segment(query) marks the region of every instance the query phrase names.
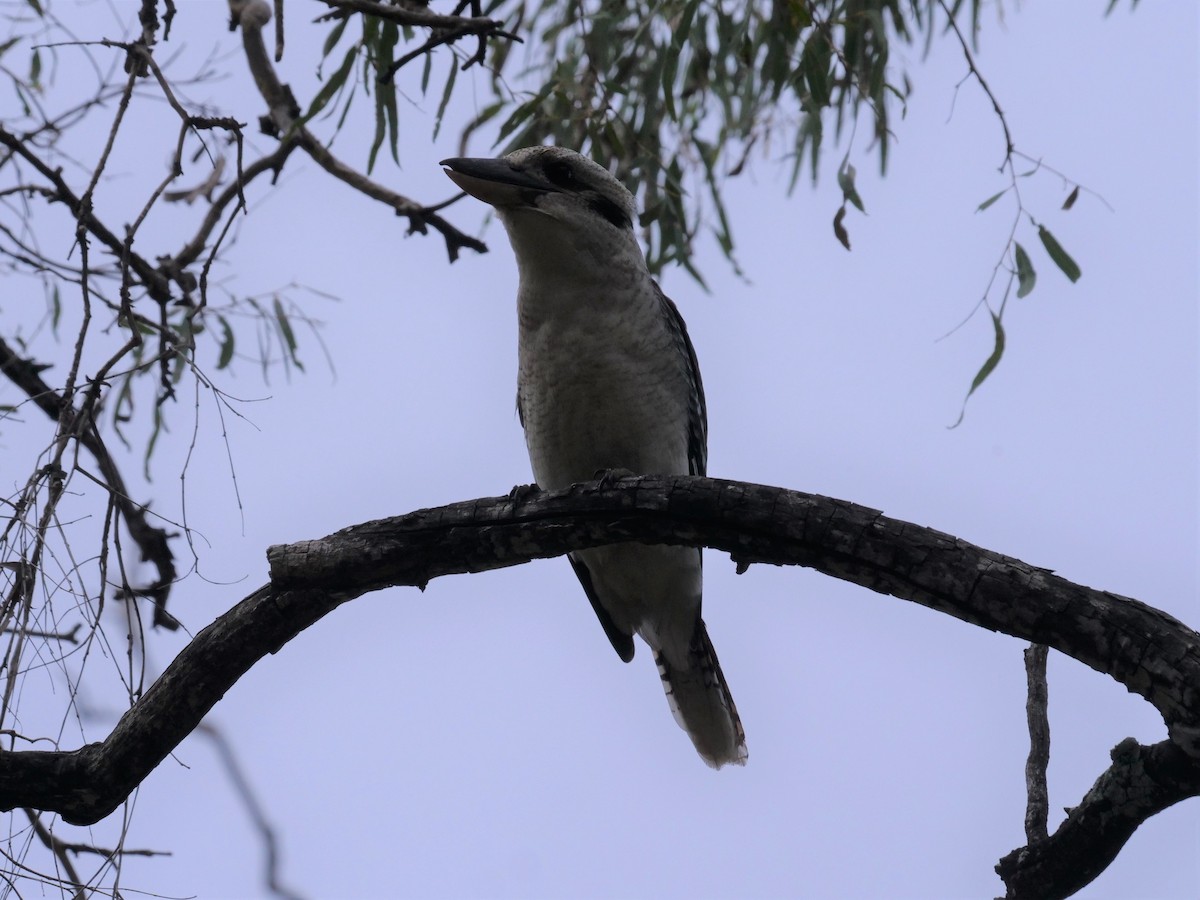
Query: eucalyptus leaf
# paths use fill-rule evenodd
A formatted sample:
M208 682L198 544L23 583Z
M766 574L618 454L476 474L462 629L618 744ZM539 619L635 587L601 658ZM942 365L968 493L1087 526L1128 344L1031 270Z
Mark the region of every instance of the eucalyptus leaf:
M1079 266L1045 227L1039 224L1038 229L1039 237L1044 247L1051 258L1058 267L1073 283L1078 281L1082 274Z
M977 207L976 212L983 212L1000 199L1007 193L1009 189L1005 189L1000 191L986 199Z
M1018 284L1017 297L1022 298L1031 293L1035 286L1037 277L1029 256L1020 243L1014 243L1014 252Z
M1003 356L1005 345L1005 333L999 315L989 310L994 328L994 344L992 352L976 374L963 401L963 405L958 418L950 427L955 429L963 420L967 403L972 394L976 391L993 372Z

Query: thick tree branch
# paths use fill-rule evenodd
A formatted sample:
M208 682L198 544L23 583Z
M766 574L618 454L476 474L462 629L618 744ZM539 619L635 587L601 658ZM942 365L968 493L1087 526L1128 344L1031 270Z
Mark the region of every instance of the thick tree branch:
M1119 759L1110 772L1124 799L1120 817L1091 814L1106 802L1098 785L1079 808L1083 825L1074 826L1075 814L1045 845L1093 847L1100 856L1149 815L1200 791L1200 759L1193 739L1200 713L1200 635L1169 616L1140 602L1075 584L1042 569L851 503L772 487L684 476L641 476L577 485L554 494L523 487L504 497L479 499L354 526L323 539L270 547L268 553L272 580L199 633L102 742L71 751L0 752L0 809L24 806L56 812L69 822L86 824L106 816L196 725L252 665L341 604L363 593L395 585L422 586L441 575L486 571L608 543L633 540L714 547L729 552L740 568L753 563L800 565L950 614L970 623L1052 647L1114 677L1153 703L1163 714L1175 740ZM1045 865L1041 843L1023 852Z
M601 543L623 540L704 545L729 551L738 564L800 565L952 615L969 623L1051 647L1109 675L1158 708L1179 744L1200 760L1200 635L1169 615L1131 599L1077 585L1047 570L983 549L946 534L907 523L855 504L777 488L708 479L650 476L614 481L625 489L605 492L580 487L579 504L547 504L546 516L561 516L564 534L544 535L536 504L458 505L349 528L325 540L272 547L267 551L275 587L328 587L357 594L395 584L421 584L441 574L496 568ZM494 516L496 527L477 531L481 546L466 542L450 547L444 533L465 508L476 528ZM526 555L521 542L528 532L537 534L540 551ZM515 542L506 561L491 542L500 537ZM529 510L507 521L508 510Z
M1128 737L1112 750L1113 763L1051 837L1016 850L1001 859L995 869L1005 883L1007 900L1052 900L1069 897L1095 879L1110 864L1138 827L1147 819L1184 798L1200 796L1200 765L1169 740L1147 747Z

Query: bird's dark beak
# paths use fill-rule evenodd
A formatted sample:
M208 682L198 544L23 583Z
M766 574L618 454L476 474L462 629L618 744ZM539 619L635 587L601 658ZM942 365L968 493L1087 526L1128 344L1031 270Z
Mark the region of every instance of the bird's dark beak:
M465 192L493 206L511 206L528 204L530 192L542 193L552 190L550 186L515 168L505 159L469 158L451 158L440 161L446 175Z

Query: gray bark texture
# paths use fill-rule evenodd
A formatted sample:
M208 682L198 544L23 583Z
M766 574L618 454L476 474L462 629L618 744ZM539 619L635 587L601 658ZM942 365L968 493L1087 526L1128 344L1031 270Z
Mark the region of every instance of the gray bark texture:
M1154 705L1164 717L1170 739L1146 748L1127 738L1114 750L1112 766L1052 836L1009 853L997 867L1010 897L1067 897L1099 874L1143 820L1180 800L1200 794L1200 635L1176 619L1137 600L1080 586L1043 569L853 503L774 487L690 476L605 478L552 493L522 486L503 497L477 499L353 526L324 538L268 548L271 583L257 590L196 635L104 741L69 751L0 751L0 810L27 807L57 813L73 824L92 824L112 812L254 664L343 603L370 591L401 585L422 587L435 577L501 568L613 542L632 541L712 547L727 552L740 570L751 564L799 565L937 610L979 626L1050 647L1109 675Z

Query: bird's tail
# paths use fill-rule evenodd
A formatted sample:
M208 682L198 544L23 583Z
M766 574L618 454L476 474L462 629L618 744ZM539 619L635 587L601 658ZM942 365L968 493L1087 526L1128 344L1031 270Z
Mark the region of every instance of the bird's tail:
M689 736L699 754L710 767L718 768L727 763L744 765L748 756L743 728L734 703L703 621L697 617L697 623L687 654L686 666L672 666L661 651L655 649L654 654L670 708L676 720Z

